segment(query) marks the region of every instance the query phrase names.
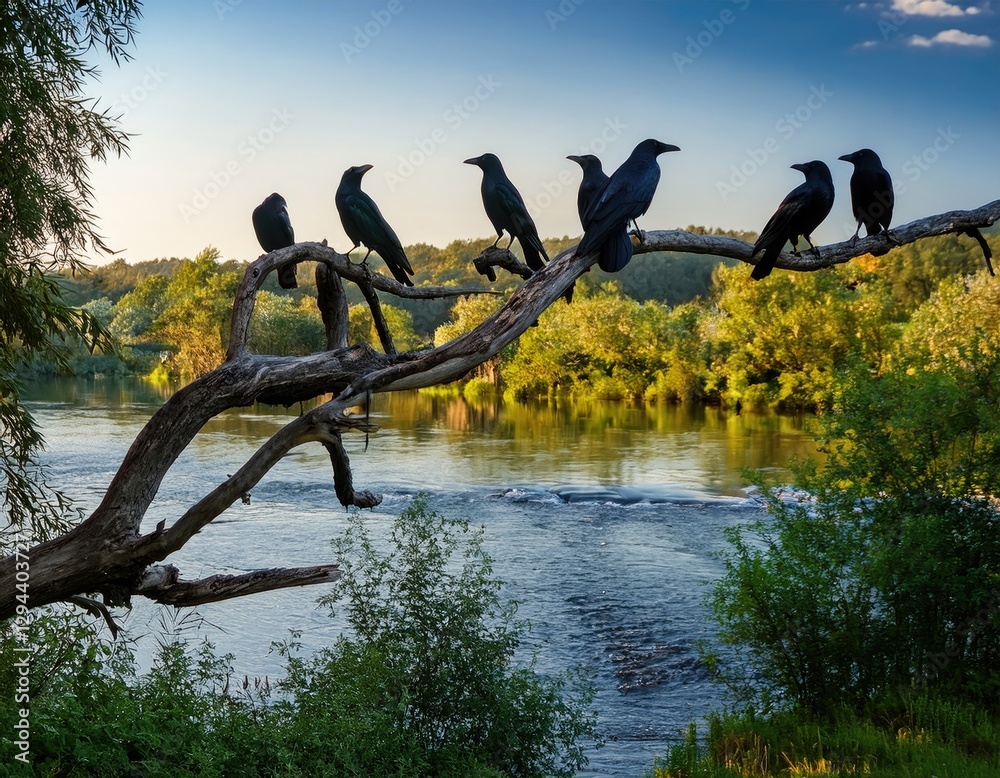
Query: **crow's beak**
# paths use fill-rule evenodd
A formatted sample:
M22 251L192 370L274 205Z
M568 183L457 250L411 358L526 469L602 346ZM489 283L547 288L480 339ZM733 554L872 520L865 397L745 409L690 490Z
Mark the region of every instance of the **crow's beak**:
M853 162L854 160L854 154L847 154L839 157L837 158L840 160L849 162Z
M807 164L801 163L797 163L790 166L790 170L791 169L797 170L804 173L807 171Z
M566 159L570 160L582 165L584 161L581 156L573 155L567 155Z
M367 164L359 166L359 170L363 173L365 173L372 169L374 166L370 164Z
M481 157L473 157L463 161L464 164L479 165L480 161L481 161Z

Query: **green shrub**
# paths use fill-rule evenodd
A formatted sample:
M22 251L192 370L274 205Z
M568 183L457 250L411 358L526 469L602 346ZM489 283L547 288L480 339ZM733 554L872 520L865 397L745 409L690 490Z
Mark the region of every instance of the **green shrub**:
M293 750L309 760L302 765L308 774L318 774L322 768L368 775L499 775L540 776L571 775L587 762L580 741L594 736L594 717L584 711L593 695L588 685L574 673L548 679L537 674L530 659L520 665L513 660L528 626L515 618L515 603L501 599L502 582L492 575L492 562L482 548L482 532L430 512L419 499L393 525L389 552L380 554L357 513L347 533L336 544L345 575L325 602L332 608L343 601L351 633L306 661L297 657L294 641L279 648L288 657L289 675L282 688L295 700L286 708L295 721L289 735ZM316 744L341 742L344 754L331 754Z
M763 493L770 516L727 532L733 549L723 555L725 570L710 600L723 642L733 647L729 660L714 664L740 698L764 705L785 704L819 713L847 704L856 710L891 695L909 696L924 690L997 709L1000 690L1000 514L992 496L1000 492L1000 469L997 464L1000 431L995 410L1000 400L1000 358L982 355L974 372L901 371L876 378L861 370L841 380L835 412L824 420L823 446L829 458L821 471L809 464L797 467L797 482L810 497L796 502L768 488Z
M515 603L501 599L502 582L493 576L491 559L482 549L482 532L430 513L419 500L396 520L388 553L378 553L359 515L337 545L346 574L326 603L344 603L351 631L311 657L301 657L295 637L277 646L286 659L287 675L276 695L267 679L232 678L231 656L218 656L210 644L187 645L178 630L158 647L149 673L136 674L130 644L103 639L83 618L64 609L39 610L26 635L19 638L8 621L0 632L0 687L13 700L23 645L31 646L30 737L32 765L19 771L11 738L0 738L0 763L25 775L202 777L283 776L442 776L493 778L500 776L569 776L586 763L583 741L594 738L595 714L587 711L593 691L579 674L541 677L531 658L518 656L528 625L515 618ZM17 730L18 706L1 705L0 726L7 733Z

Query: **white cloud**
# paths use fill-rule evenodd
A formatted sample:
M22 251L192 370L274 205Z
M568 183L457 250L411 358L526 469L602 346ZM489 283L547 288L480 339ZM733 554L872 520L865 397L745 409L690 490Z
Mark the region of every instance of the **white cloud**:
M874 40L867 40L862 42L855 44L853 48L857 50L862 50L874 48L878 46L878 42Z
M980 9L975 6L969 6L964 9L946 0L893 0L893 9L900 11L908 15L913 15L939 17L973 15L980 13Z
M909 45L917 47L929 47L939 44L948 44L962 46L985 47L991 46L993 42L988 36L971 34L955 29L939 32L931 39L916 34L909 39Z

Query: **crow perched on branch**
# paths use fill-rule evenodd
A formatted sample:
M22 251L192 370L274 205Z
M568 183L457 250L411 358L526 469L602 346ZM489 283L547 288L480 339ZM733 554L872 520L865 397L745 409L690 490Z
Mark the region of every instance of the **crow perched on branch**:
M850 154L839 156L840 160L851 162L854 166L854 171L851 177L850 186L853 213L857 221L857 229L852 239L852 244L856 242L862 224L866 227L867 235L871 236L879 232L887 232L891 221L894 204L894 192L891 178L877 154L870 149L865 148Z
M294 233L291 225L286 202L280 194L274 192L253 210L252 223L259 243L266 253L294 245ZM278 281L282 289L293 289L297 287L296 274L297 263L288 263L278 268Z
M647 139L638 144L629 157L612 175L593 199L583 219L585 233L576 251L577 255L584 255L600 248L599 267L608 272L619 272L632 258L632 245L627 233L628 222L636 219L648 210L660 177L660 170L656 159L659 154L670 151L680 151L678 147L653 139Z
M363 265L372 251L377 252L397 281L405 286L414 286L409 276L414 273L400 241L391 227L386 221L371 197L361 190L361 178L374 166L368 164L349 168L345 171L335 196L336 206L346 233L354 243L347 255L362 243L368 250L362 261Z
M565 158L579 164L583 172L583 176L578 193L577 204L581 224L586 230L585 216L594 199L609 180L609 176L603 172L601 161L595 155L588 154L583 156L570 155Z
M517 189L506 175L499 158L490 152L480 156L464 160L464 163L480 167L484 174L481 187L482 197L486 213L498 235L494 247L503 236L505 230L511 235L508 249L516 237L519 242L527 265L533 271L541 270L548 258L535 226Z
M788 194L768 221L756 242L751 255L751 259L763 250L763 255L753 268L750 276L756 280L762 279L770 274L787 240L792 242L793 253L797 254L797 243L800 235L805 237L812 250L818 255L818 251L811 242L811 233L830 213L834 200L834 189L831 172L826 164L821 161L815 160L807 163L795 164L790 168L803 172L807 180Z

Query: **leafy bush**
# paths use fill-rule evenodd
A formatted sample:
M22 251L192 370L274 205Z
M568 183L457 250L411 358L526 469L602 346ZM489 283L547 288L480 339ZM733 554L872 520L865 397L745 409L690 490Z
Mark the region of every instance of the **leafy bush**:
M129 644L105 640L80 617L57 607L37 612L26 636L18 637L9 621L0 631L0 688L13 700L25 644L31 647L30 737L32 765L19 774L83 776L287 776L443 776L493 778L500 776L569 776L586 763L582 741L594 737L595 715L587 711L593 691L577 673L545 678L535 672L533 659L515 660L528 626L515 618L515 603L501 599L502 583L492 575L491 560L482 548L482 532L430 513L419 500L396 520L388 553L379 554L358 514L338 546L346 574L326 603L344 602L351 632L309 658L300 657L295 637L277 646L288 666L278 696L266 679L232 678L231 656L218 656L211 645L187 646L178 632L159 646L150 672L137 676ZM0 704L0 726L6 733L16 732L20 707ZM17 767L17 747L9 737L0 738L0 764Z
M242 690L236 683L230 694L230 656L218 657L208 643L192 649L174 635L160 643L150 672L137 678L130 645L119 638L117 642L108 641L80 616L62 609L52 608L37 612L24 642L11 631L0 633L0 680L5 690L15 681L15 662L25 656L17 650L26 643L31 646L30 739L32 767L20 774L49 775L242 776L251 764L262 774L276 774L265 769L278 761L265 756L280 752L263 705L267 692L249 684ZM0 706L0 723L8 733L14 731L20 706ZM7 739L0 741L0 763L13 766L16 747Z
M821 471L805 464L797 469L798 484L811 496L803 502L790 502L773 489L763 491L770 517L728 532L734 549L724 555L725 573L717 585L711 602L722 640L733 646L735 662L718 663L721 673L742 698L767 705L782 703L820 713L845 704L857 709L900 692L904 697L925 690L997 709L1000 686L1000 512L992 495L1000 494L1000 427L995 410L1000 399L1000 357L981 354L966 373L900 371L876 378L861 370L843 380L835 412L824 419L823 445L829 458Z
M431 513L419 499L393 525L389 553L378 552L358 513L336 547L345 572L334 593L323 600L332 608L343 600L352 634L307 660L297 658L295 642L285 642L280 649L288 657L289 675L282 687L295 701L283 705L295 721L289 735L293 750L302 755L308 775L331 769L367 775L496 775L541 776L571 775L586 762L580 740L594 735L594 718L584 711L592 696L589 686L576 674L544 679L534 671L532 659L519 666L512 661L528 626L515 618L515 603L501 599L502 582L492 576L492 562L482 548L482 532ZM318 747L319 743L341 743L338 753Z

